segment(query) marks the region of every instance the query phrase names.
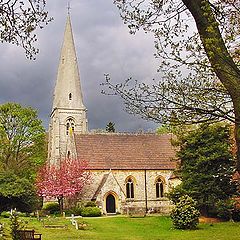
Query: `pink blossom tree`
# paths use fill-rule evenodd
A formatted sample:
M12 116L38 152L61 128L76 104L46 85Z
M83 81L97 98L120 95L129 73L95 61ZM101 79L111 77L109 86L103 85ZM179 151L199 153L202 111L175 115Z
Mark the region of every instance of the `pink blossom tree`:
M37 191L38 195L43 197L47 199L53 198L57 198L60 208L61 213L63 209L63 198L71 198L82 192L84 186L90 183L91 177L90 173L87 169L87 162L76 159L67 158L60 161L59 165L53 164L45 164L39 171L36 179L36 183Z

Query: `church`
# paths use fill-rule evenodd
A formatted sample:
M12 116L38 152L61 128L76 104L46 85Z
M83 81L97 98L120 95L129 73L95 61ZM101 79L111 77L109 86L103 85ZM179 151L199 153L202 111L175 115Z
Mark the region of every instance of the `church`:
M51 164L57 164L59 159L69 157L87 161L88 165L88 169L92 175L92 181L83 191L82 198L87 201L95 201L98 207L101 208L103 214L109 214L120 213L124 214L150 212L168 213L171 208L171 204L166 195L168 191L179 183L179 179L174 176L174 170L176 166L174 159L176 150L171 144L172 134L164 134L160 135L152 134L104 133L90 133L88 130L87 109L84 105L82 93L77 59L70 17L68 14L64 35L54 93L52 111L50 117L48 144L48 159Z

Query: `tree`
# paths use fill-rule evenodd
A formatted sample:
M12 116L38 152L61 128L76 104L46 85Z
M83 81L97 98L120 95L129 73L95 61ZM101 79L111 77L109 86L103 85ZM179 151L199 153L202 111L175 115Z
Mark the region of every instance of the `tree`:
M115 123L109 122L106 127L106 131L109 132L115 132Z
M59 165L51 164L45 164L40 170L37 177L36 184L37 189L39 196L47 198L57 198L60 208L61 213L63 209L63 199L66 197L73 197L82 192L84 186L90 182L90 172L86 170L87 166L87 162L81 162L77 159L66 158L66 159L59 161Z
M32 45L37 41L35 32L37 28L42 28L50 22L53 18L48 18L48 13L49 12L45 11L46 1L44 0L4 0L0 1L0 38L1 42L6 42L14 44L19 45L24 49L27 57L31 59L40 51Z
M131 113L139 114L143 117L157 122L166 123L170 121L175 124L186 123L214 122L226 119L235 124L235 136L237 147L237 170L240 171L240 88L239 49L240 17L240 4L238 0L219 0L215 1L201 0L117 0L113 1L119 9L124 22L128 24L131 34L142 28L146 32L151 32L155 36L156 57L161 59L159 70L161 74L161 80L150 85L129 79L125 83L114 85L107 74L105 83L110 89L112 94L120 95L124 99L127 111ZM194 28L194 22L196 26L196 32Z
M1 204L0 207L0 211L13 209L15 208L20 211L25 212L31 212L36 209L39 205L40 204L40 200L36 194L36 190L35 188L32 180L25 177L21 177L17 176L14 172L10 171L6 171L8 172L0 172L0 200Z
M0 171L12 171L18 175L29 176L35 173L37 168L42 164L43 164L46 158L46 150L45 131L40 120L38 119L36 111L29 107L23 107L19 104L15 103L7 103L0 106Z
M232 179L234 169L234 163L231 151L230 134L230 130L228 125L220 124L207 125L203 124L199 128L195 129L179 138L180 149L176 156L180 159L179 175L181 176L182 182L181 186L177 188L175 192L178 195L182 193L190 196L198 202L198 206L203 215L218 214L218 204L222 201L226 201L233 197L237 192L237 188L236 184Z

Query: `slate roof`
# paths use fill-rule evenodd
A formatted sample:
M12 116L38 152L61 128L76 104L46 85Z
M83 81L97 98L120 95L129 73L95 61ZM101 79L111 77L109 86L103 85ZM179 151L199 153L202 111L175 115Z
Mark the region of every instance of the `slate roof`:
M89 169L103 170L110 169L129 170L150 169L154 170L159 169L167 170L176 168L176 161L172 161L175 156L176 150L172 145L170 141L173 135L169 134L158 135L154 134L80 134L75 136L75 140L77 155L80 160L86 160L88 163Z

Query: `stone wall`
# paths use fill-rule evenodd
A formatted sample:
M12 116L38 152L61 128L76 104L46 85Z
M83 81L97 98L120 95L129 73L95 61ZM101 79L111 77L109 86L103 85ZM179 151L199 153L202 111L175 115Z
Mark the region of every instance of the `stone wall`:
M84 192L82 196L84 200L95 200L98 205L102 210L103 213L106 213L106 199L109 194L111 194L114 196L116 203L116 212L127 214L131 212L135 213L150 212L155 212L165 214L170 212L172 206L169 200L166 196L166 193L170 190L171 186L174 186L179 183L177 179L171 180L172 171L168 170L106 170L99 171L92 171L92 183L88 186L85 187ZM126 181L130 176L133 180L134 184L134 198L128 199L126 196ZM164 196L156 199L156 181L160 176L164 183ZM146 176L146 182L145 179L145 174Z

